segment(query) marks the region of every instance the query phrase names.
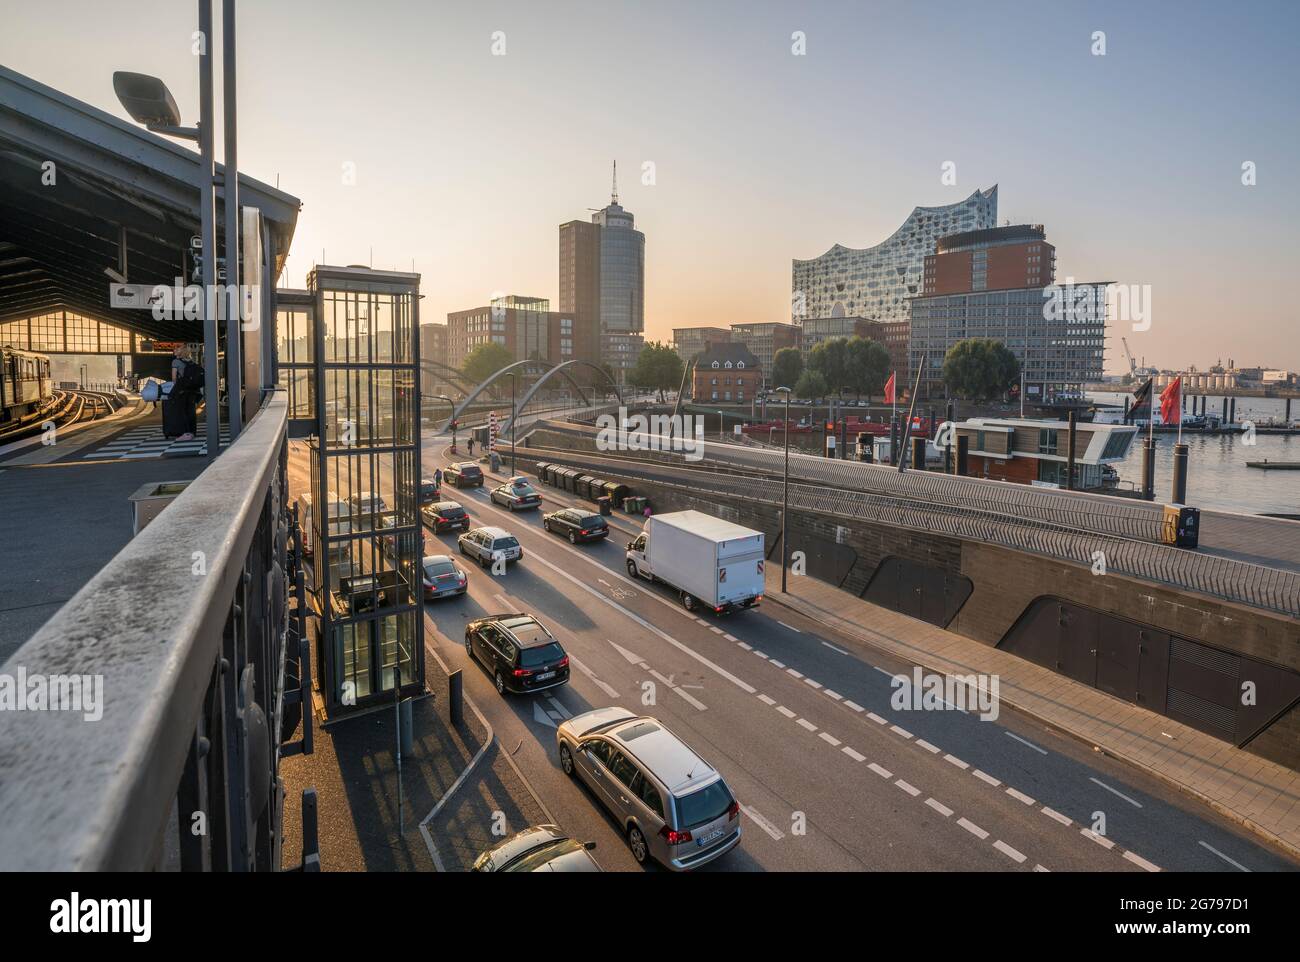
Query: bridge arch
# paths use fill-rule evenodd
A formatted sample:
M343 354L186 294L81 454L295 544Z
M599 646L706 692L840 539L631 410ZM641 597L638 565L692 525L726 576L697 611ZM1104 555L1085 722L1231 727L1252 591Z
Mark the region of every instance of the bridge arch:
M545 373L525 394L525 399L531 399L538 386L558 371L564 375L578 393L580 399L585 402L585 395L580 384L566 371L560 370L575 362L571 361L551 367L546 361L530 358L515 362L497 371L478 385L455 407L452 418L457 419L477 399L480 394L499 379L518 369L522 369L530 366L543 368Z
M533 397L549 378L558 373L563 374L572 383L576 383L566 369L573 365L583 365L598 372L609 382L622 406L623 400L621 391L617 383L604 368L582 359L572 359L561 363L549 369L532 385L518 404L508 420L512 420L516 413L524 410ZM585 401L585 397L578 387L580 397Z

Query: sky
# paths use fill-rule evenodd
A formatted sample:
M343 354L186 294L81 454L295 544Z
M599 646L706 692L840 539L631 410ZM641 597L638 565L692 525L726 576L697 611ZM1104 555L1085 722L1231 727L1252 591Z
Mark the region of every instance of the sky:
M1170 368L1235 362L1300 369L1295 290L1295 229L1300 220L1300 59L1293 55L1300 5L1293 2L760 2L506 2L455 0L244 0L238 7L240 170L302 199L303 206L282 286L302 287L313 263L365 263L422 274L422 321L485 304L497 291L558 299L558 225L609 203L611 162L619 161L619 197L646 236L646 337L669 340L672 327L788 320L792 258L813 258L834 245L869 247L889 236L916 206L941 206L998 183L1000 221L1043 224L1057 251L1058 279L1111 280L1149 292L1150 329L1117 322L1109 331L1107 371L1128 370L1119 339L1124 334L1139 362ZM115 68L157 74L168 83L187 123L197 114L196 3L179 0L44 0L5 11L0 63L125 119L110 86ZM956 184L942 183L945 163L955 164ZM1255 185L1243 185L1243 164L1253 164Z

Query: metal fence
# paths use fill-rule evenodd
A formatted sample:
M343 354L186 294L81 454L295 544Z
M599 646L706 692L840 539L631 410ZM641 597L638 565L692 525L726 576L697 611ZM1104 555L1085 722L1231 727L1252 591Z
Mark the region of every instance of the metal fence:
M1166 545L1104 532L1093 532L1035 517L1035 512L1007 513L1001 500L989 498L999 510L966 505L928 503L911 495L881 494L791 481L789 501L792 510L816 512L850 520L887 524L940 535L992 543L1046 557L1089 566L1103 564L1105 570L1238 602L1300 618L1300 574L1170 547ZM674 463L656 465L646 460L550 450L534 454L627 477L653 481L694 495L715 493L781 507L782 483L777 479L721 473L700 462L690 466L674 454ZM970 480L937 476L939 480Z
M301 616L289 620L288 588L302 597L296 538L286 511L286 398L277 391L233 444L0 667L10 678L43 679L64 710L0 711L0 870L278 870L284 794L278 778L279 758L303 747L281 748L281 734L310 713Z

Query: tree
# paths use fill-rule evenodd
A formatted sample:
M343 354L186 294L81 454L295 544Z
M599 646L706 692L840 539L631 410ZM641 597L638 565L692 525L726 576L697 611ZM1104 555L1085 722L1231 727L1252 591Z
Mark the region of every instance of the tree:
M783 348L775 353L769 380L772 387L792 387L798 383L804 369L802 354L798 348Z
M515 361L513 354L504 346L490 341L475 348L465 357L460 369L475 383L481 383L493 374Z
M817 371L808 370L801 375L794 389L794 393L799 397L814 400L825 397L828 392L828 387L825 377Z
M637 386L659 391L660 401L664 402L664 392L680 387L684 366L681 358L670 345L657 342L650 342L645 345L629 375L628 380Z
M846 386L855 391L859 399L864 394L869 396L882 393L890 369L890 357L886 348L875 340L855 336L848 341L845 352Z
M828 388L840 394L846 384L846 355L848 342L846 338L833 338L817 344L809 354L808 369L822 375Z
M1001 399L1017 381L1020 371L1020 363L1012 352L1000 341L990 338L967 338L953 345L946 354L942 370L942 377L950 393L962 399L975 400Z

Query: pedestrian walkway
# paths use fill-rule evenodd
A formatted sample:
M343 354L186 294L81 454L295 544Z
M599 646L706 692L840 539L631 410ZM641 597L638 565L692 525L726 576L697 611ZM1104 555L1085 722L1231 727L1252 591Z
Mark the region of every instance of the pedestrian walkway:
M153 423L131 428L115 436L108 441L80 455L84 459L141 459L186 456L202 456L207 454L207 443L203 424L199 424L199 431L192 440L182 441L165 437L160 423ZM230 444L229 425L223 424L220 429L220 444L223 449Z
M773 563L767 570L767 600L789 607L866 646L894 655L931 672L947 675L998 675L1002 702L1085 741L1108 754L1175 785L1263 837L1300 856L1300 774L1230 744L990 646L862 600L827 583L806 576L791 578L788 594L780 591L780 567Z

